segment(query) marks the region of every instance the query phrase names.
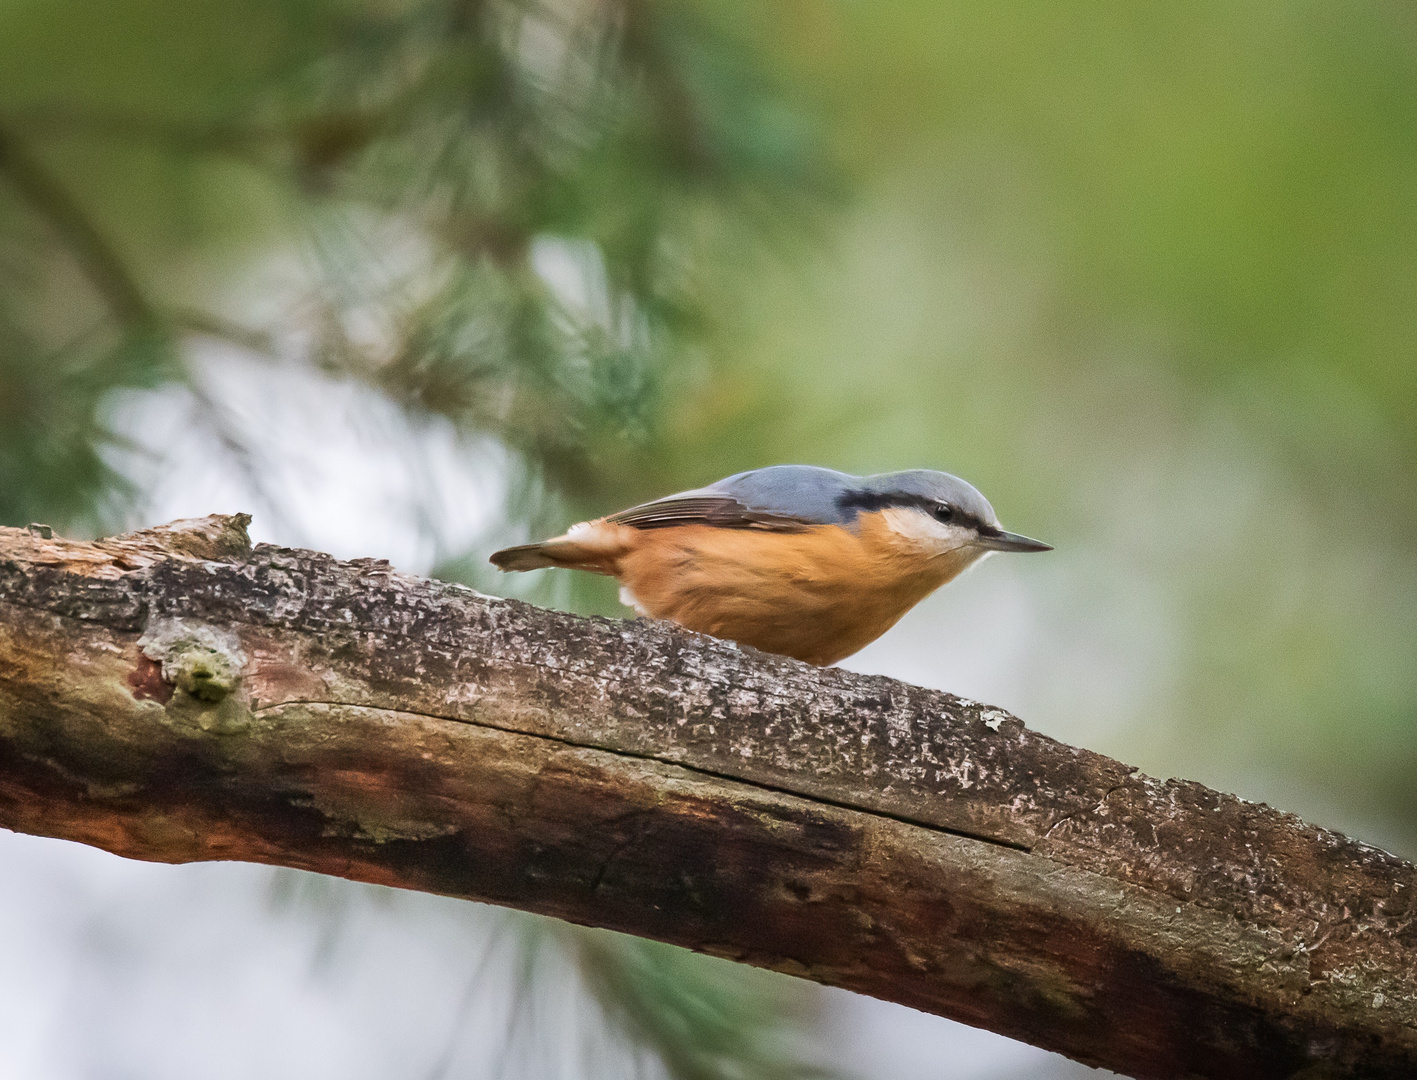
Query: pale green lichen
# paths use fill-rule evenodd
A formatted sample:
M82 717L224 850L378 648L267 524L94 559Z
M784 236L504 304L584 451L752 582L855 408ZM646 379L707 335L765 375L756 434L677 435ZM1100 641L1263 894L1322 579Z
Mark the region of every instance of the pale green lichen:
M180 690L185 691L197 700L212 704L220 702L234 690L239 680L239 672L233 669L230 659L222 653L198 642L192 642L177 648L164 659L164 675Z

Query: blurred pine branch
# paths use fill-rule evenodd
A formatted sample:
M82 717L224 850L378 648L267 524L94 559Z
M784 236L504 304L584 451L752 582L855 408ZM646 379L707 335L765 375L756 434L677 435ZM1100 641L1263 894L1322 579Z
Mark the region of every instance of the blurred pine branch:
M808 118L783 99L757 56L691 3L507 0L309 1L255 5L236 26L213 3L115 1L101 13L86 4L55 5L50 42L66 81L9 84L0 95L0 522L48 521L67 530L97 532L119 521L132 488L111 462L121 438L106 423L106 405L118 389L181 383L199 420L279 524L280 500L264 494L261 452L193 368L194 349L213 340L273 363L311 365L367 383L411 411L445 415L468 433L490 435L516 452L510 513L525 528L557 525L653 486L666 417L701 385L713 323L704 300L706 263L749 260L805 223L829 186ZM609 1025L678 1080L819 1075L796 1064L786 1012L762 976L633 940L549 929L524 918L505 930L524 958L519 985L535 982L544 950L554 945L576 960ZM226 266L259 263L263 251L297 253L302 289L259 323L231 311L221 290L200 284ZM304 896L327 920L318 953L337 948L343 908L323 892L282 887L283 904ZM108 72L96 19L111 29L123 62ZM452 560L447 571L469 577L471 560ZM274 213L246 217L253 200Z
M49 515L69 527L88 503L122 492L102 463L104 390L183 378L183 338L209 336L367 381L411 409L447 415L468 431L491 434L519 452L536 478L578 514L640 484L669 401L692 390L711 323L698 276L711 258L750 258L793 221L804 221L829 187L808 119L782 99L756 56L691 4L424 1L393 4L310 1L285 5L269 21L276 34L243 55L221 57L228 78L174 100L81 85L70 96L18 95L0 109L0 237L30 288L0 276L0 304L14 326L6 358L18 371L46 366L75 346L73 317L54 317L59 309L88 311L100 333L170 342L170 347L91 367L92 389L66 427L29 408L36 438L64 443L55 471L21 469L18 444L0 470L23 478L0 507L4 520ZM174 270L191 262L231 260L230 238L300 251L308 287L267 325L250 327L169 285ZM201 206L201 223L174 239L134 230L132 207L92 187L94 178L131 168L169 169L177 198ZM206 168L214 161L232 161L281 208L275 237L224 214ZM162 51L182 45L204 55L222 49L195 19L197 41L133 38L126 45L162 67Z
M655 1054L674 1080L827 1080L834 1071L805 1059L799 1028L803 1016L794 1014L794 1004L799 1012L811 995L797 990L785 996L781 979L720 960L707 959L672 946L602 931L566 926L561 932L575 950L582 976L616 1027L630 1040Z

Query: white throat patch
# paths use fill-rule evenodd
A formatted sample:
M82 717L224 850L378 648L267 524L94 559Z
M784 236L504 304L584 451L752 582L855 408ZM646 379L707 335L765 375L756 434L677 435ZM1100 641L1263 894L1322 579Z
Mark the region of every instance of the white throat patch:
M882 510L882 518L889 529L903 540L923 551L933 555L943 554L970 546L975 538L974 530L960 525L940 522L923 510L913 507L890 507Z

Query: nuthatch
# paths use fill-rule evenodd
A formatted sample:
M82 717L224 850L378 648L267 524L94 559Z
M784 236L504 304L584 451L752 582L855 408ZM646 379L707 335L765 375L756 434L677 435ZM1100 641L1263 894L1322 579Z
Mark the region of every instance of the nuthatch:
M1002 530L990 503L969 483L944 472L913 470L861 477L812 466L780 465L737 474L709 486L677 494L573 527L564 536L495 552L490 561L507 572L564 566L617 577L622 600L641 614L674 621L685 627L820 665L835 663L879 637L915 604L991 551L1051 551L1048 544Z

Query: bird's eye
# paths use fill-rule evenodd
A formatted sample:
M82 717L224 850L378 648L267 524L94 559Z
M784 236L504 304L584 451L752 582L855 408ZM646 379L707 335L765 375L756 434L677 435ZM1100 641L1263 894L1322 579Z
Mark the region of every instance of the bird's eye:
M955 512L953 507L946 503L940 503L935 505L932 512L934 518L943 523L948 523L953 520Z

